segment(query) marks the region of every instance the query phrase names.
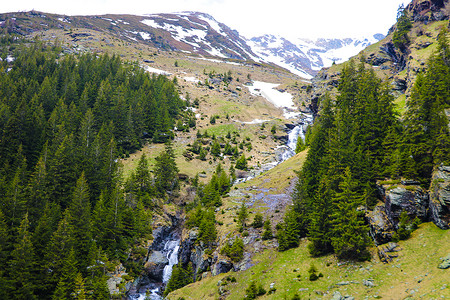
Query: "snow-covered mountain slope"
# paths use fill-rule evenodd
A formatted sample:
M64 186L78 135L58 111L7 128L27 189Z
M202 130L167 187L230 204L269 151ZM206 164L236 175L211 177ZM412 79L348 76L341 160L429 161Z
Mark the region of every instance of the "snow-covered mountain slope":
M213 17L207 14L196 12L183 12L181 13L145 15L141 23L149 27L163 30L169 33L176 42L171 44L181 50L219 57L246 60L258 60L244 38L240 36L238 32L221 23L217 22ZM139 33L143 39L150 39L150 34L144 31Z
M73 16L53 15L33 11L28 13L24 13L18 18L11 18L9 24L11 32L26 35L31 32L53 28L68 30L72 28L87 28L101 32L106 32L128 42L135 42L148 44L162 50L183 52L228 59L268 63L277 65L305 78L312 78L321 68L330 66L334 60L337 63L342 62L355 55L369 45L383 38L382 34L363 39L318 39L314 41L303 39L287 39L279 36L267 35L248 39L226 25L217 21L210 15L198 12L166 13L134 16L134 15ZM9 16L0 14L0 28L5 26L6 22L1 23ZM76 41L77 33L69 33Z
M356 38L334 39L318 39L314 41L300 38L293 40L289 40L279 36L267 35L250 39L248 43L252 49L263 61L274 63L288 69L292 72L304 77L309 78L316 74L321 68L331 66L333 62L340 63L345 61L357 54L368 46L381 40L385 37L379 33L369 38L355 39Z
M195 12L183 12L181 13L148 15L140 22L150 27L160 29L170 33L171 37L177 41L174 45L180 48L179 50L188 51L225 58L244 59L250 59L254 61L272 63L287 69L296 74L306 78L312 78L321 68L331 66L332 62L340 63L357 54L371 44L380 41L384 36L380 34L375 35L369 38L319 39L313 41L301 38L290 40L279 36L269 35L247 39L243 37L236 31L223 24L218 22L211 15ZM146 32L140 32L141 37L146 40Z

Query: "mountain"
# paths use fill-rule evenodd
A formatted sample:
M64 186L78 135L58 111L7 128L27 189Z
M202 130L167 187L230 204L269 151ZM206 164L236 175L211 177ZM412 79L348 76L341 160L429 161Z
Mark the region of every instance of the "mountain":
M195 52L200 54L226 58L245 60L258 60L244 38L235 30L233 30L224 24L218 22L211 16L207 14L196 12L183 12L174 14L155 14L145 16L141 23L148 26L147 30L159 29L170 33L170 37L179 43L171 43L177 50ZM150 39L150 33L145 31L138 34L145 40Z
M381 34L376 34L371 37L359 39L355 38L334 39L326 39L322 38L313 40L299 38L293 40L289 40L280 36L267 35L251 38L248 42L254 52L264 61L273 63L283 67L303 77L310 78L318 72L322 68L331 66L334 63L339 63L344 62L370 45L379 41L385 37Z
M0 14L0 27L8 27L12 32L24 35L37 31L47 30L53 28L69 30L73 28L84 28L112 34L124 41L131 42L145 43L162 50L183 52L222 58L273 64L284 68L304 78L312 78L321 68L331 66L333 62L342 62L355 55L369 45L378 41L384 37L380 33L369 38L319 39L315 40L301 39L287 39L279 36L267 35L248 39L226 25L217 21L210 15L198 12L188 12L156 14L138 16L128 15L78 16L55 15L32 11L30 12Z

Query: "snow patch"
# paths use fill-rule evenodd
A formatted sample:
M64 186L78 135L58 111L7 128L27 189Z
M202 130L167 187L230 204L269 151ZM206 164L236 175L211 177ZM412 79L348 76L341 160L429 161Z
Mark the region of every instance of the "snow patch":
M212 29L213 29L218 33L224 36L226 36L226 35L221 28L219 24L216 20L212 19L210 19L202 15L198 16L196 16L200 19L208 23Z
M157 69L152 67L146 66L144 66L145 71L149 72L150 73L154 73L162 75L172 75L172 73L167 72L163 70Z
M275 88L280 85L275 83L270 83L258 81L254 81L252 86L247 86L251 94L257 96L262 96L276 107L283 108L285 119L293 118L299 115L299 113L295 112L298 109L294 106L293 97L290 93L285 92L281 92Z
M196 82L194 83L200 82L198 81L200 80L195 77L184 77L185 80L189 82Z
M252 95L261 96L265 98L277 107L284 107L294 109L294 104L292 99L292 95L286 92L281 92L275 89L281 84L263 82L259 81L254 81L252 86L247 86L249 90Z
M57 19L61 22L68 23L72 23L70 21L65 18L59 18ZM1 22L0 24L1 26Z
M258 119L254 119L254 120L247 122L246 122L235 120L232 121L238 122L244 124L260 124L271 121L269 120L264 120Z
M149 33L145 32L139 32L139 33L142 38L142 39L147 40L151 39L151 35Z

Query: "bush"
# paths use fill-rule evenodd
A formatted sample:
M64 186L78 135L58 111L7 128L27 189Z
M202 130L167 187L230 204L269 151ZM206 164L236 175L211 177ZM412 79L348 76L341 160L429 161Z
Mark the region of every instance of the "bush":
M252 224L250 225L255 228L259 228L263 227L264 223L262 214L258 213L257 213L254 218L254 220Z
M257 287L255 282L252 281L249 286L245 291L246 291L245 299L255 299L259 296L261 296L267 293L265 289L264 289L262 285L260 285Z
M242 260L244 251L244 244L242 239L238 238L236 238L231 245L228 243L223 247L220 253L227 256L234 262L238 262L238 261Z
M273 238L273 236L271 226L270 220L266 220L264 223L264 231L262 237L263 240L268 240Z
M311 281L315 281L320 277L317 274L317 269L314 264L311 264L309 270L308 269L309 279Z

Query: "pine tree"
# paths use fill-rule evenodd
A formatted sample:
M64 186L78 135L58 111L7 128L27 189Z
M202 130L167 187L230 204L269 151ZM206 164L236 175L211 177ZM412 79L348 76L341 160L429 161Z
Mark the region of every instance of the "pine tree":
M65 215L59 222L57 230L53 233L47 249L46 255L46 265L47 269L51 269L53 271L49 274L49 278L48 280L49 284L56 286L59 280L63 267L64 263L64 259L69 251L73 248L73 240L71 236L71 232L67 218L67 212Z
M0 266L6 266L7 264L6 262L9 251L8 250L8 227L4 215L0 209ZM0 298L7 299L12 288L3 268L0 271L0 288Z
M331 239L334 250L338 257L342 258L359 259L366 260L370 255L366 249L370 244L370 239L368 234L369 228L365 225L363 212L358 212L358 207L364 204L363 197L357 193L356 185L350 171L349 167L347 167L339 185L340 191L336 193L333 200L335 207L333 216L333 235Z
M262 237L263 240L268 240L273 238L272 230L271 225L271 223L269 219L265 221L263 226L264 230Z
M331 243L332 228L331 217L332 212L331 193L329 186L329 183L322 182L320 186L318 194L316 197L311 209L309 230L308 231L308 237L311 243L308 247L312 256L319 256L332 252L333 249Z
M206 211L208 212L204 213L201 221L199 227L199 240L205 242L205 243L210 245L210 244L214 243L217 237L217 231L215 227L215 219L213 211Z
M73 136L65 136L49 163L48 180L47 179L49 193L48 197L60 204L62 208L66 208L69 204L71 195L76 181L76 170L74 166L72 147Z
M82 276L82 274L78 272L75 278L74 285L74 299L79 300L85 300L87 299L86 290L85 281Z
M243 201L239 210L237 214L238 218L238 223L241 228L245 228L246 226L246 222L248 218L248 210L245 201Z
M75 252L73 247L66 256L63 262L61 273L59 277L59 281L57 285L54 293L52 299L56 300L57 299L67 299L72 298L72 295L75 291L75 280L77 276L78 272Z
M28 214L25 215L18 229L18 234L14 248L11 254L11 259L9 263L10 267L10 277L12 281L12 293L16 299L37 299L34 292L36 288L35 283L36 278L34 278L35 267L35 259L33 247L29 230Z
M156 161L154 171L155 180L155 184L161 196L167 192L170 193L178 189L179 185L178 178L177 176L179 171L175 161L175 155L170 140L165 146L165 151L161 152L155 159Z
M247 170L248 165L247 164L247 160L244 154L242 154L238 159L236 162L236 164L235 168L238 169L243 170Z
M83 173L78 180L73 194L72 201L67 212L68 221L71 232L71 236L74 241L74 248L81 270L84 270L87 265L85 259L87 256L92 243L91 222L91 211L89 199L89 188Z

